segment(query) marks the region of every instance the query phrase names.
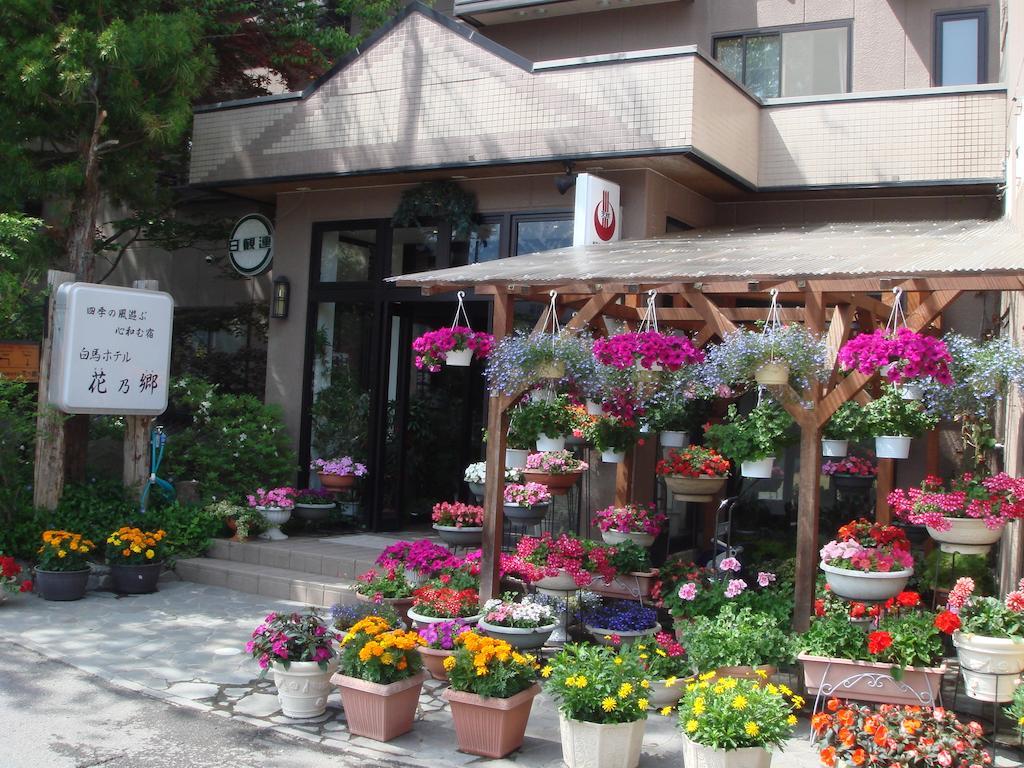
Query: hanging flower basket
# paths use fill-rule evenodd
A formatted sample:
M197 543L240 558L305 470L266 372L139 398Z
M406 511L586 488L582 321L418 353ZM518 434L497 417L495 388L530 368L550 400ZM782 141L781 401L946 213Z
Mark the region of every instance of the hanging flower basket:
M765 385L783 385L789 382L790 369L787 363L773 363L766 363L756 370L755 375L755 380L758 384Z
M848 440L822 439L822 456L832 458L842 458L847 456L848 452Z
M688 433L684 431L670 430L664 430L659 433L659 440L662 447L667 448L681 448L686 445L688 438Z
M694 501L712 501L724 488L728 477L718 477L710 476L692 477L670 476L666 475L664 479L668 490L683 500Z
M771 479L775 460L775 456L769 456L761 459L746 461L741 462L741 476L746 478L761 479Z
M875 452L877 457L881 459L907 459L909 455L912 438L908 436L875 436Z

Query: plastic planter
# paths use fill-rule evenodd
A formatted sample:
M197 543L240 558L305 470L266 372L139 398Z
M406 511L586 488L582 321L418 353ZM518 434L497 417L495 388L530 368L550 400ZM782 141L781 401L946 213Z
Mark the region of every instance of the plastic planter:
M643 638L650 637L661 631L661 623L657 623L649 629L630 631L609 629L590 625L585 625L585 629L593 636L596 642L602 645L614 645L613 637L618 637L621 645L627 645Z
M520 449L506 448L506 468L511 469L523 469L526 465L527 458L530 452L524 449Z
M788 383L790 370L788 364L782 363L764 363L755 373L755 380L758 384L765 385L783 385Z
M559 712L560 735L562 744L563 760L568 768L638 768L646 720L638 720L630 723L606 724L574 720Z
M623 451L606 450L601 452L602 462L606 463L619 464L624 462L625 452Z
M394 739L412 729L421 689L425 676L422 672L410 678L386 685L378 684L335 673L331 680L340 690L349 733L384 742Z
M432 526L442 540L451 546L462 547L477 545L482 542L483 532L483 527L465 527L443 526L436 524Z
M549 625L533 628L521 628L500 626L488 623L484 618L477 623L478 630L491 637L502 640L519 649L526 650L542 648L558 625L556 621Z
M986 554L994 543L999 540L1003 532L1004 524L1000 524L997 528L989 528L983 519L943 517L944 521L949 525L948 530L940 531L928 525L927 530L930 537L938 543L942 552L953 552L963 554Z
M137 565L115 564L110 565L110 574L114 591L123 594L148 594L156 591L159 577L162 570L162 562L157 562Z
M1024 671L1024 639L997 638L955 631L953 635L953 643L956 649L968 696L976 700L992 702L1007 702L1012 700L1019 674Z
M605 543L613 545L619 544L628 541L632 542L644 548L649 547L654 543L656 537L651 534L639 532L624 532L608 530L609 531L602 531L602 538Z
M565 440L564 436L556 436L552 437L542 432L536 440L536 447L538 452L552 452L565 450Z
M665 430L661 432L659 436L660 445L664 448L680 448L685 447L688 443L688 433L684 431Z
M771 456L753 461L745 461L741 463L741 475L746 478L767 479L772 478L772 472L775 460L775 456Z
M893 664L886 663L823 657L802 653L796 657L802 663L805 687L810 695L817 695L824 689L824 695L834 695L840 698L883 704L929 706L938 700L943 677L947 669L944 664L937 667L913 667L904 669L901 681L896 681L892 676Z
M875 436L876 454L877 458L900 459L904 459L908 458L910 449L911 438L907 436Z
M322 521L328 518L330 513L337 506L333 503L319 504L296 503L293 513L296 518L312 522Z
M822 456L832 458L840 458L848 456L848 440L828 439L822 439L821 443L822 447Z
M428 616L417 613L414 606L408 609L407 614L408 618L418 626L423 626L435 623L447 622L454 621L456 617L438 617ZM471 616L463 617L458 617L467 624L472 625L476 623L483 616L482 612Z
M826 575L826 580L833 593L844 599L865 602L879 602L895 596L903 591L914 569L885 572L866 572L849 569L837 568L823 562L818 565Z
M72 601L82 599L85 595L89 576L91 571L88 567L82 570L70 571L48 571L37 568L34 571L35 577L33 591L45 600L52 601Z
M718 749L702 745L692 741L682 734L683 744L683 762L685 766L696 766L710 768L770 768L773 754L763 747L747 747L730 750Z
M520 525L535 525L543 521L547 514L549 508L549 504L543 504L526 507L514 504L503 504L504 517Z
M540 691L539 685L533 684L528 688L508 698L485 698L473 693L447 689L443 695L450 703L452 718L454 723L459 751L491 758L502 758L522 746L534 699Z
M715 496L723 490L727 481L727 477L719 477L707 476L693 477L666 475L664 479L668 490L679 500L704 502L713 500Z
M456 367L468 367L471 363L473 356L473 350L467 348L460 350L450 350L446 352L445 359L446 365Z

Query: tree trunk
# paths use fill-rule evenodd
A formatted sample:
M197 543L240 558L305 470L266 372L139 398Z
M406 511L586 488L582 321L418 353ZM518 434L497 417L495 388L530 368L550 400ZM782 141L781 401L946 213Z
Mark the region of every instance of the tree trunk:
M96 219L101 196L99 178L99 148L102 125L107 115L105 110L99 109L97 113L92 132L88 141L82 148L82 156L84 160L84 176L83 187L72 207L71 218L66 239L66 245L69 271L74 272L80 281L91 282L94 276L94 250Z

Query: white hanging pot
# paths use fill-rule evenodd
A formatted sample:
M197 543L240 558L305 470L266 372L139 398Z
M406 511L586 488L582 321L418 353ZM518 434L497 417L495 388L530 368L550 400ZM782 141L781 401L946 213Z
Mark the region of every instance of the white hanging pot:
M999 525L996 529L989 528L983 519L943 517L944 521L948 524L947 530L941 531L930 526L926 527L928 533L931 538L940 544L940 549L944 552L953 552L961 554L987 554L992 545L998 541L1002 534L1004 525Z
M540 433L536 442L536 447L538 452L551 452L564 450L565 446L565 438L562 436L550 437L544 433Z
M687 432L683 431L662 431L659 438L661 446L667 448L681 448L686 446L689 441Z
M877 458L900 459L907 459L909 455L911 438L907 436L876 436L875 439L876 454Z
M447 366L462 367L468 367L471 363L473 355L473 350L468 348L461 350L451 350L447 351L445 361Z
M588 415L599 416L603 415L603 409L601 403L589 398L588 398L585 405Z
M775 460L775 456L770 456L759 460L753 461L746 461L741 463L741 476L749 478L764 479L772 477L772 472Z
M848 440L826 439L822 439L822 456L833 458L841 458L848 456Z
M783 385L788 383L790 370L788 364L784 363L769 362L762 365L755 373L755 380L758 384L765 385Z
M867 572L836 567L823 562L818 565L826 576L826 580L832 592L840 598L865 602L879 602L895 596L903 591L913 573L913 569L884 572Z
M536 390L532 393L531 398L539 402L552 403L556 400L556 394L554 390L546 387L541 389Z
M917 401L921 400L923 396L923 389L922 385L916 382L910 382L899 387L900 394L903 399Z
M623 463L625 456L625 452L610 450L606 450L601 453L602 462L616 464Z
M517 449L507 448L505 463L507 469L522 469L526 467L527 458L530 452L524 449Z

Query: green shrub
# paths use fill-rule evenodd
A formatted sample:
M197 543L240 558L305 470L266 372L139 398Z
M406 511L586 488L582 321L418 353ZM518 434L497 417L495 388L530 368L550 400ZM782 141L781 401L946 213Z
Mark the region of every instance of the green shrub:
M0 377L0 530L0 542L5 531L15 524L19 511L31 504L32 494L34 441L36 428L35 423L35 399L26 384ZM0 544L0 552L5 548Z

